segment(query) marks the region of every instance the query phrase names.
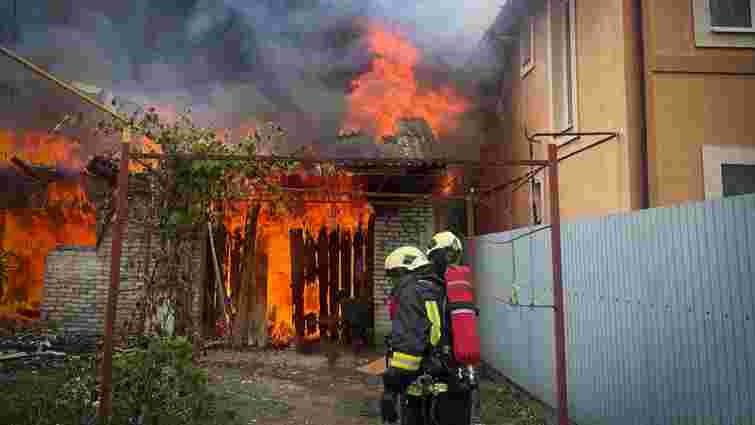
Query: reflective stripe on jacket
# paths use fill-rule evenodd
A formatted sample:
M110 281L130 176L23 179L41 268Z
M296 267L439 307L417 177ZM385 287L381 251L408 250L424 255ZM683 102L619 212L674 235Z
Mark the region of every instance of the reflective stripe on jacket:
M434 274L430 273L414 273L406 276L399 282L394 292L397 304L392 322L392 330L390 335L393 354L388 366L407 371L418 371L425 355L434 347L446 340L444 329L443 311L445 310L443 281Z

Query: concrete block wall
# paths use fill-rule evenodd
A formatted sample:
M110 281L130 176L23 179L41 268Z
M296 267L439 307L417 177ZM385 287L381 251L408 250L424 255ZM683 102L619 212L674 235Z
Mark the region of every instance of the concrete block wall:
M390 332L390 320L386 302L385 290L389 286L384 271L384 264L386 256L396 248L406 245L412 245L425 250L434 232L433 207L429 204L420 203L415 207L385 208L376 208L375 225L374 290L376 343L382 344L384 336Z

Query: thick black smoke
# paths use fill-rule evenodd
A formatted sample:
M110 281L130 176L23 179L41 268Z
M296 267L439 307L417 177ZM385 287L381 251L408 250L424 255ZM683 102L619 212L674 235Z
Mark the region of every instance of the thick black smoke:
M126 1L84 0L0 0L0 35L2 42L66 79L91 84L143 104L191 106L201 119L215 125L235 127L252 119L273 119L281 122L291 132L296 145L335 138L345 109L345 94L350 80L368 69L370 59L364 45L361 22L366 18L398 23L427 56L427 68L458 82L474 80L473 76L456 71L465 69L470 53L477 49L485 26L494 19L497 8L482 0L462 2L446 0L408 2L396 0L130 0ZM51 88L43 82L31 82L19 66L1 58L0 63L0 115L20 121L20 115L49 126L71 107L59 107L59 96L45 97L41 92ZM39 114L40 99L46 99L53 110L45 121ZM23 93L5 96L3 86L16 87Z

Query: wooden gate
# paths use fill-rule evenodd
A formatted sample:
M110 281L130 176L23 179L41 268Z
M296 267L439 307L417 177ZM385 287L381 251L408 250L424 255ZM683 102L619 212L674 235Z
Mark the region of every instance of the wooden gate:
M324 226L315 233L301 229L293 229L289 232L291 252L293 311L293 320L297 338L302 338L315 333L319 330L321 338L351 342L348 328L342 326L342 314L339 301L344 298L364 298L372 305L374 284L372 258L374 251L374 217L371 217L366 231L360 226L353 233L348 229L329 229ZM304 302L305 287L317 285L319 297L319 310L305 315Z

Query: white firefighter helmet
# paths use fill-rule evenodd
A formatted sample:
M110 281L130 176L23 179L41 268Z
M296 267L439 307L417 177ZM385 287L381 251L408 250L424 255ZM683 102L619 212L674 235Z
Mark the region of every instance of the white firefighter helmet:
M427 253L429 257L430 253L438 249L448 248L459 253L464 249L461 242L452 232L448 231L444 231L436 234L431 239Z
M425 254L418 248L411 246L406 246L395 249L387 256L385 262L385 271L403 268L412 271L417 269L430 263Z

